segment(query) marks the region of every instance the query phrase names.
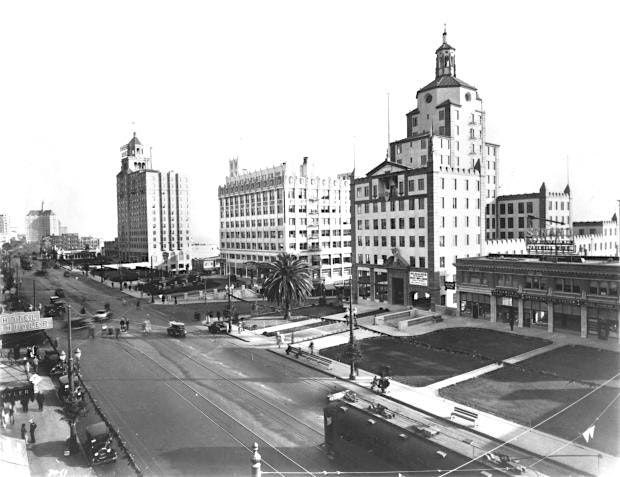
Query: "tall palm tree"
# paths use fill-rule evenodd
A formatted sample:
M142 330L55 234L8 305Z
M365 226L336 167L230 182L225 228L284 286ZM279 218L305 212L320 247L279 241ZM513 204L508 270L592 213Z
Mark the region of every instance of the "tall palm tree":
M307 263L294 255L286 253L280 253L275 262L269 263L269 272L263 287L266 297L271 301L284 306L284 315L285 319L290 319L290 312L291 306L302 301L310 295L312 288L312 281L310 269Z

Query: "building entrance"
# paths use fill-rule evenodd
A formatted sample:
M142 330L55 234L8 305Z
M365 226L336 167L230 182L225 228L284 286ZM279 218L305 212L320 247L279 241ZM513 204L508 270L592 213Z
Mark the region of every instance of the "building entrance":
M404 304L404 278L392 277L392 304Z

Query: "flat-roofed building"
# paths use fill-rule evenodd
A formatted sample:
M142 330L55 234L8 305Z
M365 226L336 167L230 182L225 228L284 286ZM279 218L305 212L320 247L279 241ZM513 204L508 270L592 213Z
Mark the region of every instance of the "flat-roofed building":
M266 270L265 264L275 260L278 253L287 252L305 258L312 268L313 278L316 283L341 284L350 279L351 269L351 233L349 196L350 192L349 174L334 176L313 174L308 158L304 158L300 167L290 167L287 163L251 172L238 172L238 159L230 160L230 171L225 184L219 187L218 195L220 210L220 249L226 272L245 275L249 268L257 268L259 276Z
M620 310L619 290L620 286L620 265L617 258L589 258L574 256L559 257L507 256L485 256L456 259L457 276L456 285L457 315L508 323L512 319L517 327L542 327L551 333L559 331L578 334L582 337L597 336L605 339L609 336L618 339L618 321Z

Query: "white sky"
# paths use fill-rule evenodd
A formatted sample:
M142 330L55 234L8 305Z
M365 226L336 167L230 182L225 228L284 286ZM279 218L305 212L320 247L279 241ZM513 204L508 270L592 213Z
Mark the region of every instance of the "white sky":
M562 190L566 183L566 157L570 160L571 187L574 197L574 219L608 219L617 208L616 199L620 199L618 153L618 61L616 29L619 16L612 2L477 2L473 1L411 2L271 2L265 0L242 2L82 2L3 2L0 8L0 213L7 213L22 225L26 212L44 201L72 231L112 240L116 235L116 175L120 168L120 146L128 141L135 128L141 141L153 147L153 167L163 170L172 169L190 176L193 237L218 239L217 185L224 183L230 157L240 156L240 168L255 169L286 161L297 165L304 155L315 161L317 171L335 173L352 170L354 141L358 173L365 173L386 157L386 93L390 92L391 140L405 137L405 113L415 107L415 92L434 78L434 51L440 44L444 22L448 24L448 41L456 50L457 77L477 87L486 104L488 141L501 144L502 193L535 192L543 180L551 190Z

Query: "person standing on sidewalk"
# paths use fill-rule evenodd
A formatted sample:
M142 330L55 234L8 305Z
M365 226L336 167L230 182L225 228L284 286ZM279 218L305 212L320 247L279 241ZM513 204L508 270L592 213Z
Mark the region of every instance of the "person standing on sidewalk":
M314 355L314 343L312 342L310 342L309 346L311 356L312 355Z
M28 412L29 402L29 401L28 397L24 396L20 401L20 404L21 402L23 412L26 413Z
M125 319L125 328L128 333L129 330L129 319L127 316Z
M30 378L30 362L28 358L26 358L26 360L24 364L24 368L26 375L26 379L29 380Z
M27 436L28 432L25 423L22 423L21 428L21 439L25 441L26 445L28 441Z
M29 430L30 434L30 441L31 443L35 443L36 442L35 435L35 431L37 427L37 424L35 423L33 418L31 418L29 422L30 422Z
M39 393L37 393L35 398L37 402L39 407L39 411L43 411L45 397L44 396L40 391Z
M511 313L509 316L509 320L510 330L513 331L514 329L514 321L515 323L514 317Z

